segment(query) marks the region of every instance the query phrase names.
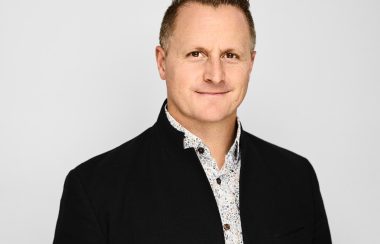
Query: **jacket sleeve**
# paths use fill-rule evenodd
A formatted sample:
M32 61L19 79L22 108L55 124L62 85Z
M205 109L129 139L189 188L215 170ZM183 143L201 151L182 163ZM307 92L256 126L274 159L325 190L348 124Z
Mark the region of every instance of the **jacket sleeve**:
M310 166L311 183L312 191L314 202L314 227L313 244L330 244L332 243L331 238L327 217L322 198L317 177L315 171L309 162L308 163Z
M104 234L101 231L89 199L81 182L78 176L75 175L75 171L73 169L67 176L64 185L63 193L60 204L60 208L54 236L53 244L104 244L106 243Z

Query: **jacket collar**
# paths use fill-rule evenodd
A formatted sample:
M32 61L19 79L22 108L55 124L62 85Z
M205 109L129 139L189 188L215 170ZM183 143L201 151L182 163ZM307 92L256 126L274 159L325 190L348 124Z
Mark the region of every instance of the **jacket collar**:
M250 134L244 130L241 125L241 134L239 140L239 146L241 155L242 165L241 173L241 178L248 177L250 182L258 180L267 181L270 185L275 184L268 179L270 178L269 174L265 180L262 175L260 175L263 169L269 170L261 149L261 145L266 142L264 142L260 139ZM184 150L183 141L185 134L172 126L167 118L165 111L165 107L167 103L167 98L163 103L157 120L154 127L156 127L158 134L159 138L156 138L163 144L161 144L167 151L179 153Z
M167 99L166 98L163 104L162 104L160 112L157 120L155 126L157 127L158 133L159 138L162 140L167 150L173 150L177 152L181 150L183 150L183 143L184 133L174 128L170 123L167 118L165 111L165 107L167 103Z

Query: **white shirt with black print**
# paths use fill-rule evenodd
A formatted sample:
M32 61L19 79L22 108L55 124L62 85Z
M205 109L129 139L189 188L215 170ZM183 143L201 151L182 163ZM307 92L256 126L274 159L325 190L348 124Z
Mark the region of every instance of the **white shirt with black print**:
M176 121L170 114L165 105L165 111L170 124L176 129L184 133L184 138L183 142L184 148L194 148L197 155L206 174L214 194L217 203L223 226L225 241L226 244L239 244L243 243L241 224L239 206L239 182L241 161L240 157L239 140L241 132L241 125L239 120L237 117L238 129L237 127L236 137L233 144L225 157L225 162L221 169L218 169L217 164L208 147L203 143L201 139L193 134Z

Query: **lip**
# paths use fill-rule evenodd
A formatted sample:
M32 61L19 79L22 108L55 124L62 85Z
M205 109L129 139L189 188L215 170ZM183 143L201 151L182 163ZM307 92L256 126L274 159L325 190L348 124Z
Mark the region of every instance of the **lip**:
M219 95L223 95L229 92L230 91L218 92L205 92L197 91L195 92L201 95L215 95L213 96Z

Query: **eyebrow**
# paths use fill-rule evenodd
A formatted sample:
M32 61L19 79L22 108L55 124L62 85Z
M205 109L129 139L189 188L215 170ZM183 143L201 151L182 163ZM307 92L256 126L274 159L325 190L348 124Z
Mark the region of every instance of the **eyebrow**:
M194 50L206 52L208 52L210 51L202 47L192 47L194 48L189 48L190 50Z
M222 50L222 53L236 53L240 54L245 53L241 51L233 48L227 48L226 50ZM194 50L201 51L209 53L210 51L205 48L199 46L195 46L197 47L191 48L188 49Z
M242 52L236 49L230 48L228 49L227 49L223 52L226 53L236 53L241 54Z

